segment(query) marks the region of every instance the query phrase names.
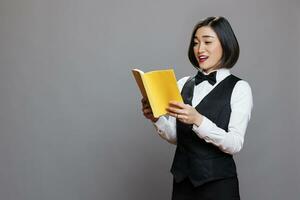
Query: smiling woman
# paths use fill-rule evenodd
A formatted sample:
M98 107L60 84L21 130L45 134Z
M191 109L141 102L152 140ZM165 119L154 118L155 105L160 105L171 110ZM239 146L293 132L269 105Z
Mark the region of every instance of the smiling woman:
M222 56L222 47L218 38L215 32L209 27L202 27L196 30L193 42L193 48L194 54L199 64L201 69L207 73L208 73L215 69L220 65L220 61Z
M239 45L234 33L228 21L223 17L208 17L197 24L193 30L188 52L188 56L192 65L198 70L196 76L188 76L179 80L178 83L184 103L175 102L171 101L168 110L168 115L157 118L153 117L152 111L147 100L142 99L144 116L153 122L159 135L167 141L177 146L171 170L173 177L173 188L172 199L176 200L191 199L195 200L199 199L226 200L240 199L239 190L239 186L235 163L233 159L232 155L240 151L243 145L245 132L250 119L253 106L252 93L250 86L247 82L231 74L229 69L233 67L237 61L239 56Z
M190 60L194 67L199 68L199 58L204 52L214 56L213 64L209 65L211 70L219 67L226 68L232 68L238 60L239 56L239 45L235 35L228 21L223 17L210 17L198 23L195 27L193 31L188 52L188 56ZM200 67L205 71L207 64ZM208 55L203 54L207 57Z

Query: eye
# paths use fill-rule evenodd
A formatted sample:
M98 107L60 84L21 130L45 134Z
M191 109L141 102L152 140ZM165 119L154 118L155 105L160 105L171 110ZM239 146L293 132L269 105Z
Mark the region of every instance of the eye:
M205 44L209 44L213 42L205 42Z
M199 44L198 42L193 41L192 44L192 46L195 46Z

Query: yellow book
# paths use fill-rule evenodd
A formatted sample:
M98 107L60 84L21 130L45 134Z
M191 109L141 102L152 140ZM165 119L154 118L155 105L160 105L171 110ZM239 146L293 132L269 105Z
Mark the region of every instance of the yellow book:
M176 79L175 74L173 69L152 71L145 73L138 69L132 69L132 72L143 97L149 101L154 117L158 117L167 113L166 108L169 107L169 101L174 100L172 101L183 102L182 96L179 91Z

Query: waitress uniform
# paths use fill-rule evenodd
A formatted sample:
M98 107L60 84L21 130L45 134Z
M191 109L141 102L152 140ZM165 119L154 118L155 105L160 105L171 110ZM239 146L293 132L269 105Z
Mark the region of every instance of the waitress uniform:
M172 200L196 199L207 200L233 200L240 199L239 191L239 187L235 163L232 155L240 150L242 147L247 125L250 118L253 105L251 88L247 82L231 74L229 70L224 68L214 71L207 75L199 71L195 77L186 77L178 81L178 83L185 104L191 105L203 116L203 121L199 127L181 122L175 118L170 116L163 116L154 124L160 136L169 142L177 145L172 166L170 171L173 175L173 185Z

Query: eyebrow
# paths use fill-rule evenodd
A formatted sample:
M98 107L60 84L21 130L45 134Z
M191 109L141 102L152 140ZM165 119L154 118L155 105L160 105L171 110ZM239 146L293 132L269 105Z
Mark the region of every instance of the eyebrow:
M206 35L201 36L204 38L214 38L214 36ZM196 36L194 36L194 39L198 39L198 37Z

